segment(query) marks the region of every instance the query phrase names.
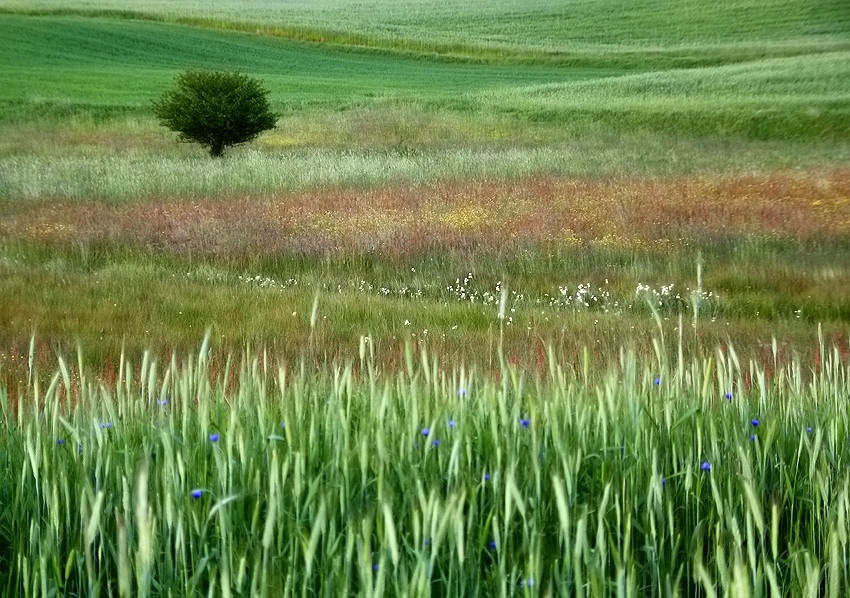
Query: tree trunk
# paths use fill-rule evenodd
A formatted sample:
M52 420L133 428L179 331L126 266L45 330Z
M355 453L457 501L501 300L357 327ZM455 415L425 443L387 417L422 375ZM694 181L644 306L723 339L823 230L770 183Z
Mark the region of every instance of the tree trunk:
M210 147L210 155L213 157L221 157L223 153L224 144L220 142L214 142Z

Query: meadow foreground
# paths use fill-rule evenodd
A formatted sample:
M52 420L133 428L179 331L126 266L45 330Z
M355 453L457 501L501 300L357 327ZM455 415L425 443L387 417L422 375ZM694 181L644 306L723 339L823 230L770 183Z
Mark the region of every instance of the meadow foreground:
M613 5L603 0L449 3L440 0L139 2L130 7L118 0L0 0L0 588L3 595L332 596L842 596L848 594L850 307L850 14L843 0L698 1L658 0ZM191 69L238 71L263 82L276 127L214 159L158 124L152 104L180 72Z

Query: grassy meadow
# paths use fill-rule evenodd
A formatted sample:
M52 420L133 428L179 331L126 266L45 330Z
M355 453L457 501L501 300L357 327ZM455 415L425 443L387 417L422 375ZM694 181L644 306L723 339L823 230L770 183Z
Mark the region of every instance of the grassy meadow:
M232 1L0 0L0 591L9 595L826 596L847 594L850 337L850 8L841 0L704 3L693 0L450 3L443 0ZM150 104L187 68L237 70L264 80L278 127L215 160L157 124Z

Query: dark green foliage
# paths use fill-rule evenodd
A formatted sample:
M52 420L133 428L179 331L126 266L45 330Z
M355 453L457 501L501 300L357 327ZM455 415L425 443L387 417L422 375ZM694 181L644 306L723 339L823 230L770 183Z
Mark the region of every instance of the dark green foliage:
M199 143L209 149L211 156L220 156L226 147L251 141L263 131L274 128L277 116L271 111L267 98L267 91L258 80L237 72L186 71L177 77L176 88L165 92L159 101L154 103L155 113L161 124L180 134L181 140Z

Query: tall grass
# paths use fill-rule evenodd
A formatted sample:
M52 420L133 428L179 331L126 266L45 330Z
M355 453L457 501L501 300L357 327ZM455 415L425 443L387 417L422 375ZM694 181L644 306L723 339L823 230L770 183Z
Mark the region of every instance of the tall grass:
M742 361L731 346L695 359L656 339L656 352L636 354L624 349L618 360L599 364L586 355L583 367L567 370L552 358L544 375L531 375L502 362L496 377L438 362L424 347L418 355L409 345L405 365L394 371L377 369L364 336L359 358L345 365L314 368L303 361L276 363L250 348L213 371L208 341L196 355L160 363L147 354L136 364L122 356L111 379L99 379L83 366L60 358L52 376L30 369L28 384L15 396L0 388L2 419L0 486L0 585L6 594L231 595L549 595L844 595L848 583L847 542L850 496L846 450L850 369L836 349L822 344L818 363L795 361L782 365Z
M730 144L719 139L702 143L649 134L624 138L619 145L608 139L581 138L574 143L562 142L546 146L516 145L441 147L419 150L415 148L296 148L284 152L251 148L237 149L220 161L211 162L199 147L156 154L139 147L125 147L108 153L99 147L58 156L48 149L27 155L13 155L0 159L0 203L24 204L32 200L75 199L123 203L146 199L177 198L224 198L315 190L319 188L349 188L433 184L443 181L508 180L546 175L577 176L672 175L835 166L846 164L850 151L845 143L742 142Z
M598 188L548 175L676 174L842 166L847 162L847 12L840 0L706 3L695 0L651 0L613 11L602 0L463 3L380 0L371 3L171 2L144 0L127 13L125 2L93 0L85 10L58 0L3 5L0 89L0 223L11 239L0 250L0 322L9 344L0 349L0 592L9 595L621 595L845 595L848 587L848 411L846 219L843 171L744 181L728 203L722 183L705 178L695 189L679 181ZM156 132L146 107L158 88L184 67L237 68L268 78L274 104L287 112L278 131L214 164ZM705 269L693 270L693 246L663 254L631 253L624 240L670 241L671 234L707 243ZM15 346L35 328L59 348L76 338L102 359L51 351L45 343ZM213 323L199 352L182 358L182 347ZM102 351L128 336L117 365ZM403 253L411 230L419 232L415 254ZM821 251L800 251L826 231ZM766 197L774 202L754 215L749 211ZM570 246L580 231L588 246ZM635 221L652 232L632 234Z
M449 247L411 246L409 252L343 250L339 253L265 251L274 234L244 245L222 246L222 255L202 254L211 247L181 236L174 241L187 252L132 250L125 241L48 245L12 244L0 253L0 367L8 366L8 383L18 385L28 339L35 331L39 340L39 363L47 363L55 350L67 351L80 341L87 349L87 363L95 368L124 345L135 360L147 348L160 357L192 347L203 330L210 326L216 343L235 351L247 341L265 344L276 358L293 359L308 345L316 347L319 360L346 360L354 352L361 334L369 332L377 361L390 369L403 362L401 347L406 339L427 344L432 354L456 364L471 364L492 372L500 323L497 316L503 288L509 292L503 337L505 355L514 362L542 372L547 345L562 364L577 364L583 346L592 347L595 356L613 358L624 343L638 350L651 350L648 335L655 327L649 304L659 309L665 335L674 338L683 333L687 350L731 340L746 357L766 358L770 337L777 337L784 361L794 355L809 360L817 343L811 328L821 322L829 340L844 344L850 312L847 244L835 239L810 242L727 239L714 245L636 249L615 245L551 246L518 245L509 250L487 245ZM319 294L319 320L310 325L315 294ZM699 322L692 322L694 296L700 299ZM700 274L694 262L700 252L704 263Z

